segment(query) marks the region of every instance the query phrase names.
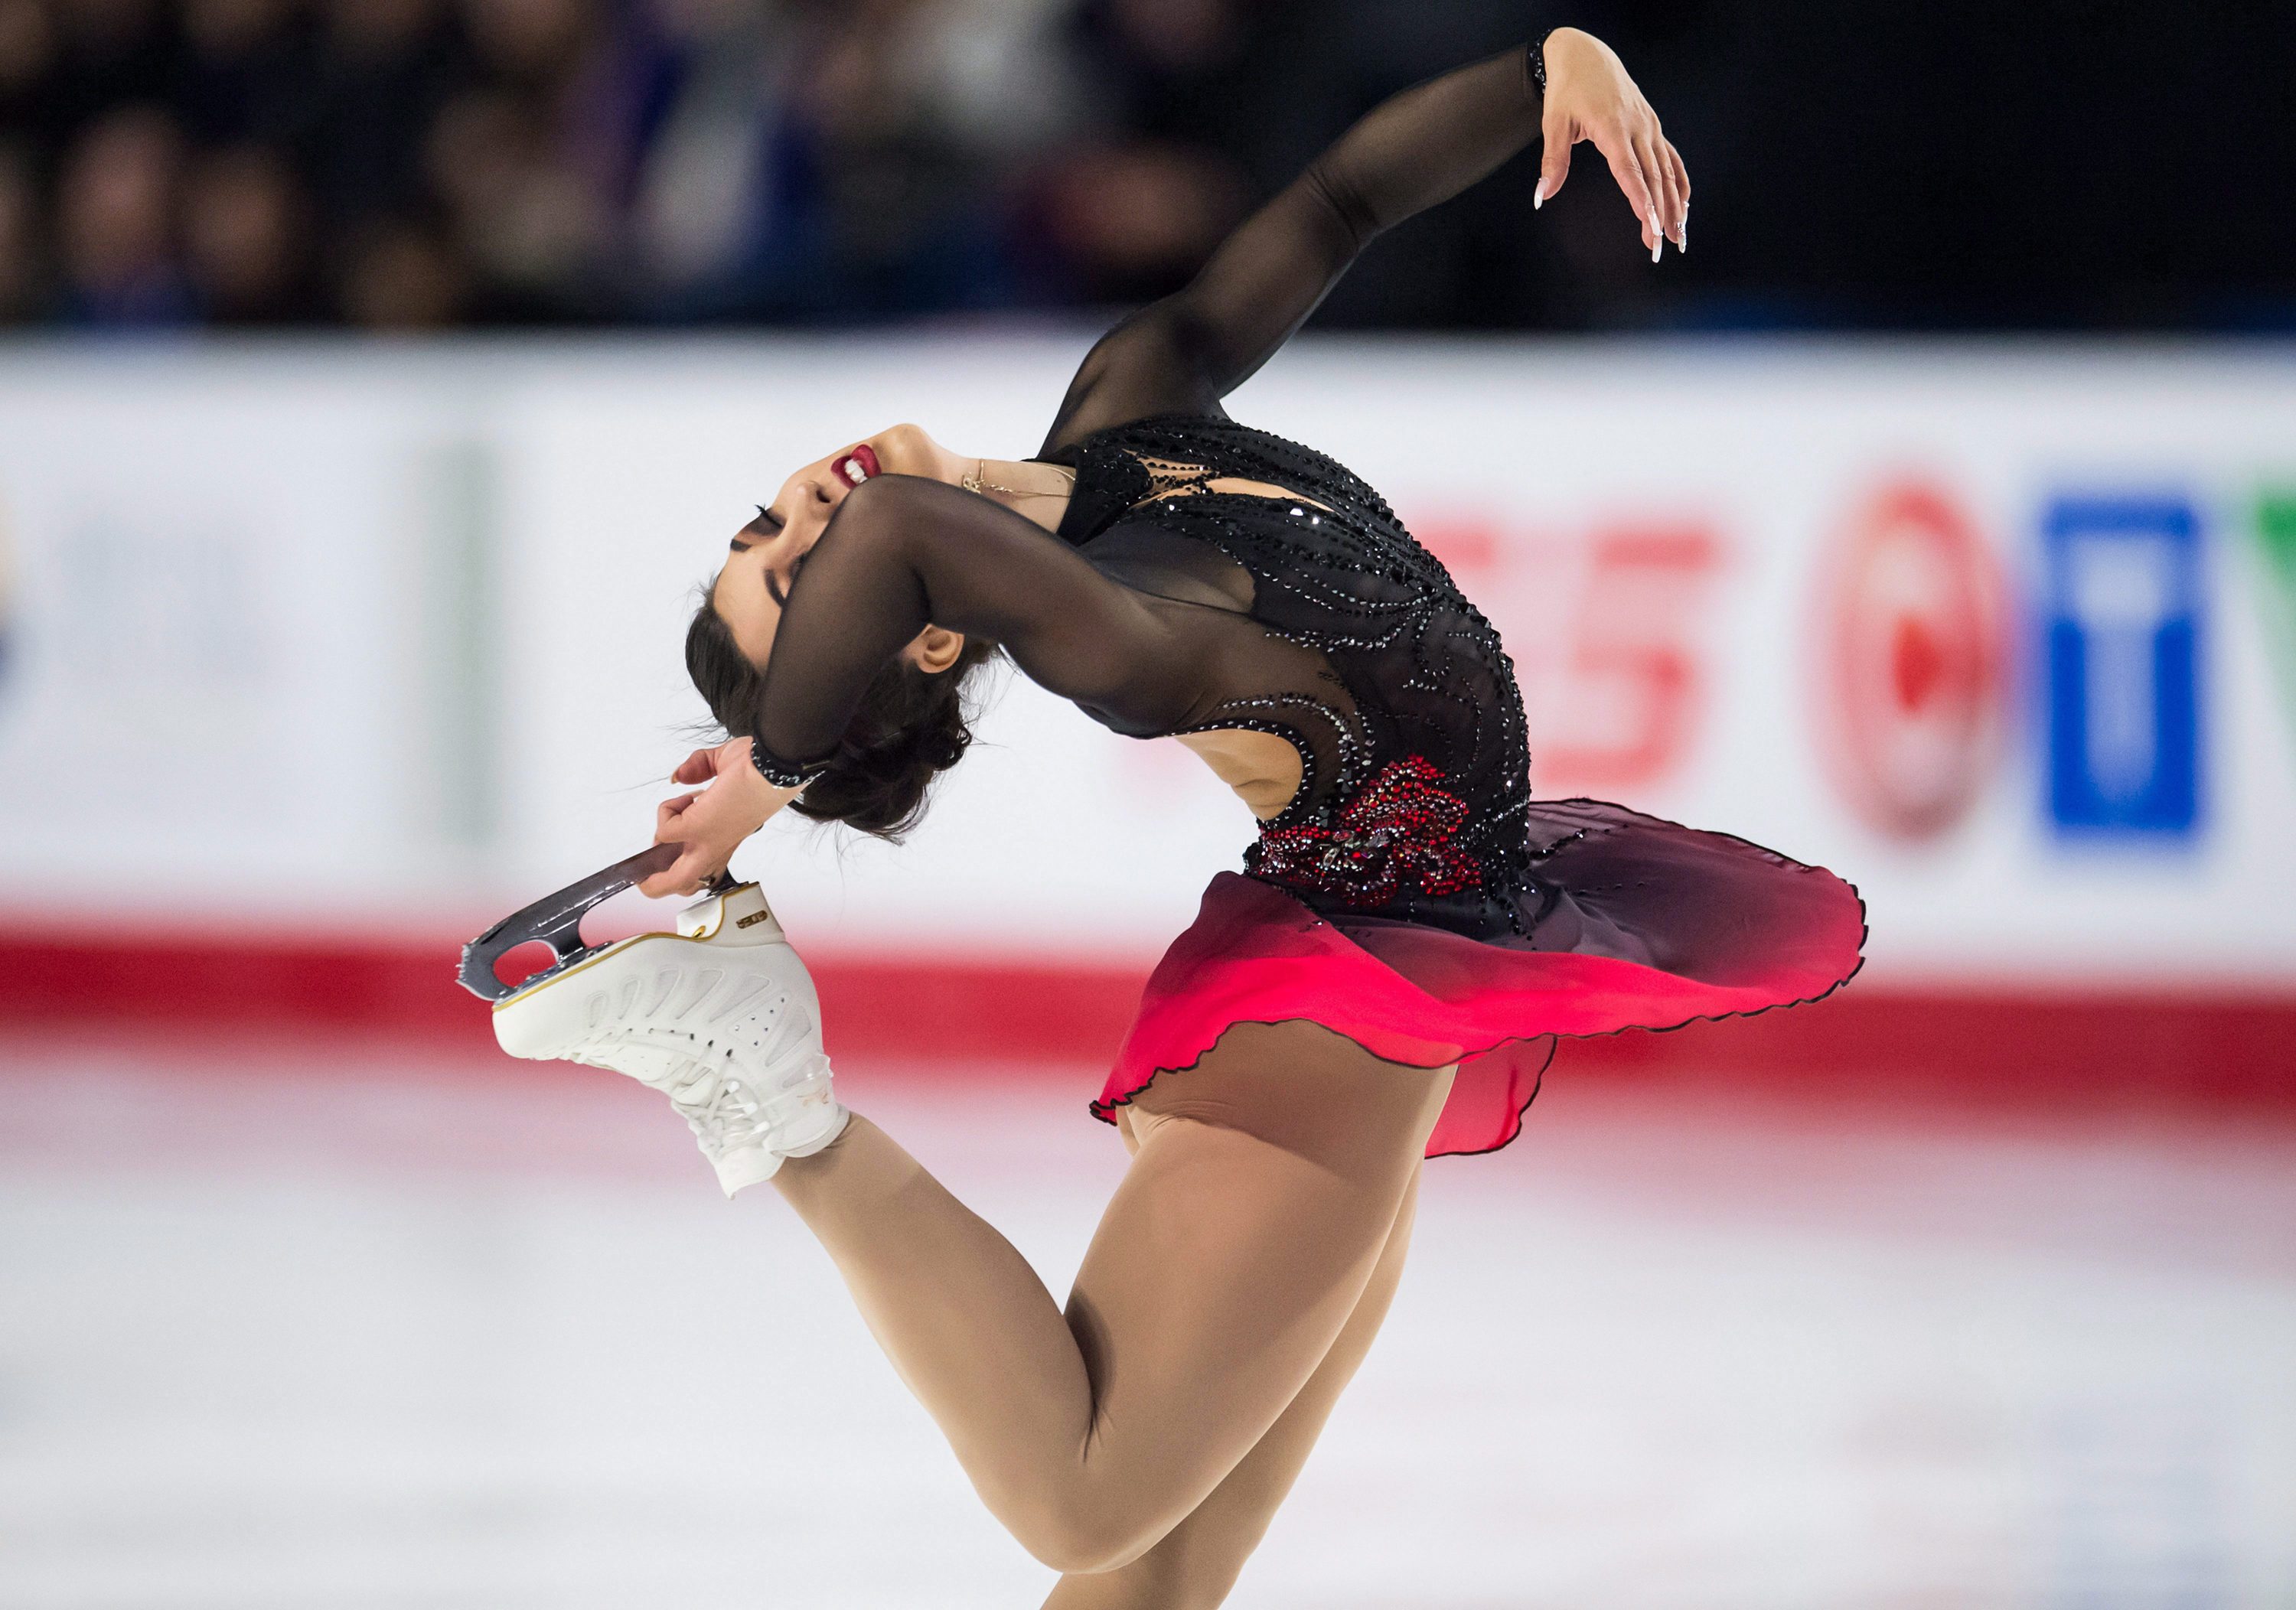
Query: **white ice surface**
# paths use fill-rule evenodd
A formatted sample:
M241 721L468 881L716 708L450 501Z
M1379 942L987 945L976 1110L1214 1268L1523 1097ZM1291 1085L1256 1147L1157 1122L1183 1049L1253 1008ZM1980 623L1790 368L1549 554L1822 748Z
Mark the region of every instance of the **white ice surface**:
M825 1259L769 1191L724 1203L676 1121L645 1092L583 1072L414 1065L317 1047L273 1052L242 1068L142 1051L0 1050L0 1604L10 1610L816 1606L947 1610L1034 1606L1051 1580L980 1509L953 1459L864 1332ZM1537 1607L2290 1606L2296 1581L2296 1138L2232 1125L1832 1114L1681 1088L1641 1091L1558 1079L1509 1153L1431 1165L1413 1263L1388 1328L1231 1604L1279 1610ZM1111 1132L1080 1116L1092 1082L930 1084L861 1071L850 1091L1065 1287L1123 1156Z

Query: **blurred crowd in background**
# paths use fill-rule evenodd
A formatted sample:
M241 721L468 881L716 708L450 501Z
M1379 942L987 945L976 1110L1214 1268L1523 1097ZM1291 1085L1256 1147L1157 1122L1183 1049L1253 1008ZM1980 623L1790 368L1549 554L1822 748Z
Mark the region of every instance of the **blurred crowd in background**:
M1493 0L0 0L0 323L83 328L836 323L1109 306L1152 295L1184 278L1223 231L1384 94L1566 18ZM1326 315L1341 325L1488 328L1852 326L2296 328L2286 193L2285 23L2061 5L2002 20L1958 5L1605 4L1568 17L1614 39L1658 104L1694 175L1703 253L1652 270L1617 196L1583 147L1577 185L1532 225L1528 162L1410 228L1409 257L1376 252Z

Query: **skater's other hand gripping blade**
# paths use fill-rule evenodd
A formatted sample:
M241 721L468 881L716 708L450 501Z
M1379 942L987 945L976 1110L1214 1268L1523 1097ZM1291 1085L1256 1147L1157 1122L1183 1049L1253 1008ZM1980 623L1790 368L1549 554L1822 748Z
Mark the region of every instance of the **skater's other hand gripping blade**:
M480 998L498 1003L543 983L603 948L585 945L579 924L589 911L674 863L680 846L665 843L652 846L559 890L501 919L463 947L457 981ZM537 942L549 945L554 959L547 967L514 985L504 982L495 969L503 957L521 945ZM709 886L711 895L721 895L737 886L722 872Z

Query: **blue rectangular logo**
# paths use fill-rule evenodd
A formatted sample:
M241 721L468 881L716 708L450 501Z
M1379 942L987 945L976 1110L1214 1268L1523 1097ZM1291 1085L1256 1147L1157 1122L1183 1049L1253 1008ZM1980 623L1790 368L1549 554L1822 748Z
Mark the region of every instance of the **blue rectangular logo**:
M2046 570L2044 607L2049 813L2059 830L2070 833L2190 837L2199 819L2200 729L2198 670L2202 606L2199 518L2190 502L2175 498L2064 498L2049 506L2043 527Z

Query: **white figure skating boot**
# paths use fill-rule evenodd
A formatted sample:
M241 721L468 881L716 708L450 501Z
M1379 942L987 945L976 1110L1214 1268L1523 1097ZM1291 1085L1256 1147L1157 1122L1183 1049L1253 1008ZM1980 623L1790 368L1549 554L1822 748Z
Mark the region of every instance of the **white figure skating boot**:
M810 976L754 884L739 884L706 896L679 913L676 933L652 933L573 955L495 1003L493 1023L503 1049L519 1058L566 1060L612 1068L663 1092L688 1122L727 1196L773 1176L786 1157L812 1156L838 1138L849 1116L833 1095L830 1063L822 1048L818 1002Z

